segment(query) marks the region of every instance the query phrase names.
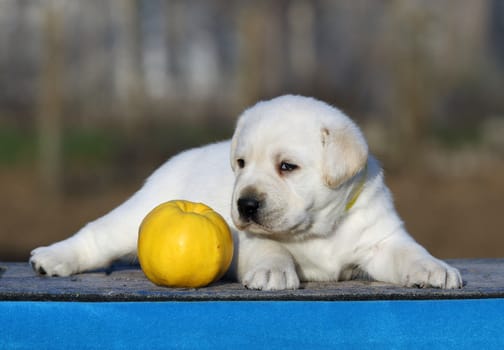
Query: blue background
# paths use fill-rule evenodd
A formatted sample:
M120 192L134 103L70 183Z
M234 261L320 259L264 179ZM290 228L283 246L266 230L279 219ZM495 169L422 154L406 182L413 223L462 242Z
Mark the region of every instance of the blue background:
M0 302L0 349L21 348L33 349L84 348L122 349L191 348L250 348L261 349L270 348L309 349L342 347L347 348L372 348L376 349L429 348L456 349L473 348L504 348L504 299L480 299L472 300L386 301L322 302L94 302Z

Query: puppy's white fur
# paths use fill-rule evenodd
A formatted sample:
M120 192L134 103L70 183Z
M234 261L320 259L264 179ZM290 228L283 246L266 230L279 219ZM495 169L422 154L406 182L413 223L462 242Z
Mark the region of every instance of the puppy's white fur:
M35 249L30 260L35 270L50 275L64 276L106 266L118 258L136 253L138 227L143 217L159 203L174 199L182 199L206 203L222 215L234 232L235 254L229 275L240 280L247 288L270 290L299 288L299 281L333 281L350 279L364 274L376 280L407 286L459 288L463 285L460 273L454 268L433 257L409 236L395 210L378 162L369 154L367 145L358 127L340 111L320 101L300 96L282 96L269 101L259 103L244 112L240 118L232 140L187 151L174 157L154 172L140 191L108 214L88 224L72 237L49 246ZM241 199L252 199L257 205L249 212L239 205Z

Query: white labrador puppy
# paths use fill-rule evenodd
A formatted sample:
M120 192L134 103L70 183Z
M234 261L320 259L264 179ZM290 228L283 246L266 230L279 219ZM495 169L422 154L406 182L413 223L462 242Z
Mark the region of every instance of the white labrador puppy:
M106 215L88 224L72 237L47 247L40 247L33 251L30 261L36 272L53 276L64 276L106 266L116 259L136 253L138 227L144 216L156 205L172 199L182 199L206 203L222 215L234 231L235 255L229 274L248 288L268 290L296 289L301 281L331 281L346 280L364 275L376 280L412 287L461 288L462 280L458 270L435 258L409 236L395 210L378 162L369 154L367 145L358 127L340 111L315 99L298 96L282 96L256 105L245 111L239 120L232 140L187 151L174 157L153 173L142 189L123 204Z

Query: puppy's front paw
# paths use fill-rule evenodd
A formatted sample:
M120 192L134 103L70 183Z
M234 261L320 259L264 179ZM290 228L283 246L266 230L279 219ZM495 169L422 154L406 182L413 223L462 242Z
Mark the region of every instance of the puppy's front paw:
M76 260L63 245L56 244L48 247L39 247L31 252L31 257L29 261L34 270L41 275L56 276L68 276L78 271L78 266Z
M296 272L294 266L290 266L265 266L252 269L245 274L242 280L243 285L248 289L269 290L274 290L297 289L300 283Z
M432 258L428 258L417 261L414 265L413 263L405 277L405 285L409 287L420 287L418 288L430 287L448 289L452 289L461 288L463 284L462 278L458 270L439 260Z

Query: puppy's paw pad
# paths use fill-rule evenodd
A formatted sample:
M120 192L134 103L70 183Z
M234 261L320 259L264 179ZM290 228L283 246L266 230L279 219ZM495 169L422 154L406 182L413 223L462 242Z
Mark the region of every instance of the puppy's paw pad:
M276 290L295 289L299 288L299 279L294 269L288 268L284 269L276 268L258 268L248 272L244 277L242 282L245 287L249 289L266 290Z
M409 287L414 287L423 288L430 287L446 289L454 289L461 288L463 284L463 281L459 271L441 261L435 260L426 260L415 264L415 266L406 277L405 285Z
M49 247L39 247L31 252L31 256L29 261L34 271L41 275L56 276L68 276L75 272L74 264L66 258L66 254L60 249Z

